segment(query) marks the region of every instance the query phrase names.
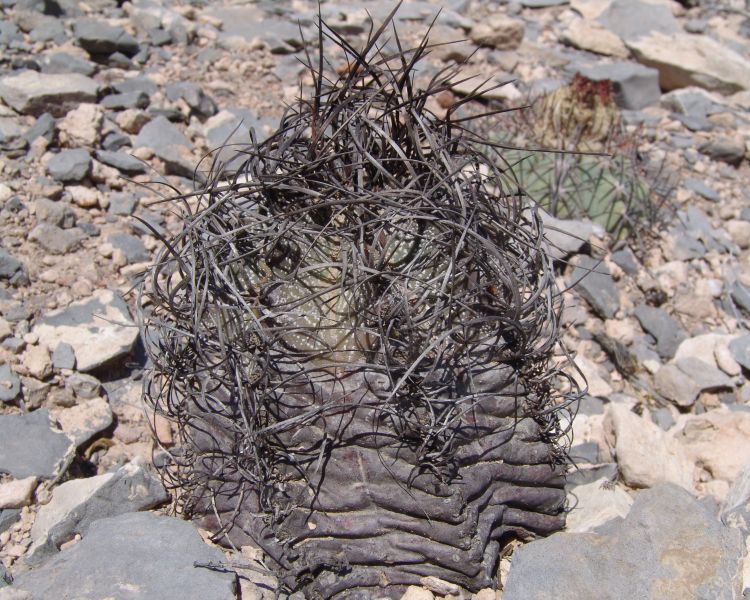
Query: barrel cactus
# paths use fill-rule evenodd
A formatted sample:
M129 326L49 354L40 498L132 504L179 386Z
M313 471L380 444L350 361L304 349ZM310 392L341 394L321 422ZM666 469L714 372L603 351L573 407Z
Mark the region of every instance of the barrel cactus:
M322 46L312 68L313 96L290 108L269 140L236 149L245 162L231 173L217 163L206 187L183 197L183 231L165 241L141 293L143 332L153 365L145 380L145 398L152 408L177 423L178 439L163 469L178 512L201 521L221 544L259 546L284 590L301 591L306 598L393 598L430 575L474 591L494 584L500 549L510 541L551 533L564 525L565 434L561 417L572 397L559 386L558 321L561 308L536 211L525 208L515 179L478 150L478 140L449 115L440 119L425 107L429 97L451 87L450 78L436 77L425 90L414 85L415 66L428 50L427 42L389 57L378 49L385 25L358 52L334 33L320 29L347 53L350 67L337 76L327 69Z
M518 146L503 153L502 160L512 166L517 179L529 198L555 217L566 219L589 219L611 233L615 242L629 235L645 233L661 220L672 189L668 178L659 165L651 165L638 154L639 134L626 132L619 110L614 101L614 93L611 81L591 81L578 73L570 83L536 100L530 108L503 116L499 129L491 132L496 141ZM530 152L523 147L543 148L554 151Z

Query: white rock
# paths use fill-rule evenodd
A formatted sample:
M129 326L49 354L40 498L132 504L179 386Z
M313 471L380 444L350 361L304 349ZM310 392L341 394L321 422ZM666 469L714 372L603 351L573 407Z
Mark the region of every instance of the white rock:
M2 204L12 197L14 192L9 186L3 183L0 183L0 204Z
M700 415L684 415L678 421L678 426L673 430L674 439L682 448L686 456L693 462L700 465L715 478L730 482L734 481L750 458L750 413L716 409Z
M584 50L604 55L622 58L627 58L630 53L621 38L598 22L585 19L578 19L573 21L560 38L563 43Z
M628 486L640 488L649 487L661 482L672 482L693 492L693 464L679 443L669 436L649 419L639 417L625 406L618 404L610 404L607 409L607 417L615 438L615 448L618 465L624 481Z
M129 313L125 302L111 290L97 290L91 297L71 304L66 308L49 312L40 319L34 330L39 336L40 341L47 346L54 348L61 342L67 343L73 347L76 357L77 370L87 372L130 351L138 338L138 330Z
M616 485L612 487L606 477L591 483L575 487L568 494L568 504L571 508L566 520L566 530L573 532L584 532L591 531L615 518L627 516L633 501L626 491Z
M525 30L525 25L523 21L511 18L501 13L494 13L475 25L471 30L469 36L472 41L478 45L483 46L487 46L498 49L508 50L518 48L522 42Z
M51 411L52 416L56 419L64 433L74 440L77 446L80 446L100 432L108 428L113 423L113 414L108 401L104 398L95 398L78 402L75 406Z
M677 349L673 359L675 363L683 359L696 358L711 366L719 368L732 377L740 374L740 367L733 358L728 345L739 336L734 334L708 333L692 337L684 340Z
M104 109L96 104L83 103L68 113L61 121L58 126L61 145L73 148L83 146L93 147L99 140L104 113Z
M12 480L4 483L0 483L0 510L7 509L21 508L30 504L32 496L37 484L37 478L33 476L24 479L16 480Z
M434 596L432 592L426 589L416 586L409 586L404 594L402 595L401 600L434 600Z
M66 188L74 203L81 208L93 208L99 205L101 193L97 189L89 187L77 185L73 185Z
M40 380L44 380L52 374L52 365L48 349L45 345L38 345L36 346L29 346L24 353L22 358L24 366L30 375L35 378Z
M573 376L582 388L587 382L588 386L588 393L593 396L606 397L613 392L611 385L600 375L600 366L582 355L575 356L574 361L582 373L572 372ZM580 377L581 373L586 381Z
M668 35L657 32L653 32L648 36L626 42L639 62L658 69L660 74L660 85L662 89L669 90L693 85L727 94L750 88L750 63L737 53L708 36L679 33Z
M461 591L458 585L444 580L434 576L421 577L420 581L421 585L434 593L441 596L458 595Z

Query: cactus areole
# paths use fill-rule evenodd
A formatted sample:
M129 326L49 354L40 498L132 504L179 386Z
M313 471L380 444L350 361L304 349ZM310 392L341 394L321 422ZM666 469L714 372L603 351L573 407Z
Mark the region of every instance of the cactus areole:
M538 218L526 205L511 172L488 160L453 109L441 118L426 108L430 97L450 88L460 68L442 73L418 88L414 68L429 49L426 39L414 49L402 50L397 34L390 32L395 56L382 49L391 18L357 51L321 23L319 54L310 61L314 92L287 111L277 131L264 142L237 147L233 171L214 163L208 185L177 200L184 207L182 231L165 242L141 292L143 332L153 365L145 380L145 398L152 408L175 422L178 436L162 472L175 497L176 511L201 521L221 544L259 546L283 590L301 591L306 598L395 598L428 575L474 590L494 585L500 551L509 540L551 533L564 525L564 452L560 414L571 398L554 385L561 375L552 359L558 344L559 301ZM322 50L326 39L345 51L349 67L336 77Z

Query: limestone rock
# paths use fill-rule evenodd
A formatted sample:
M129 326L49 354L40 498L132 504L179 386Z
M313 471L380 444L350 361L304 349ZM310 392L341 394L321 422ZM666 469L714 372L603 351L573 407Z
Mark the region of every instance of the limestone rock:
M97 104L83 103L66 114L58 126L60 142L69 147L87 146L92 147L98 143L104 115L104 109Z
M741 559L744 552L744 544L740 532L723 526L711 511L686 491L674 485L663 484L638 495L627 517L598 533L561 533L522 546L515 551L508 580L503 592L503 600L578 600L585 598L628 600L684 600L688 598L709 598L717 600L732 600L741 596Z
M626 517L633 502L632 498L621 488L617 486L611 486L609 480L603 478L587 484L577 486L568 493L568 503L570 510L566 518L566 531L575 532L582 532L593 531L614 519Z
M629 47L640 63L659 69L661 89L670 90L683 87L696 86L725 94L729 94L750 88L750 63L737 53L709 37L701 35L679 34L666 35L661 33L653 33L649 36L628 43Z
M40 508L31 530L32 545L26 558L29 564L36 565L57 552L60 546L78 534L85 536L92 524L100 519L111 517L130 512L149 509L166 501L168 496L160 480L146 470L141 460L121 466L117 471L88 478L68 481L54 489L51 501Z
M100 598L111 597L114 590L127 590L128 600L236 600L236 577L234 573L196 567L195 563L224 563L224 557L220 551L205 544L191 524L178 519L146 513L127 513L116 517L101 519L92 523L84 539L51 559L41 567L18 575L14 582L14 589L30 592L35 598Z
M633 413L628 407L621 404L610 404L607 411L607 417L611 424L615 439L615 450L619 468L625 483L632 487L651 487L662 482L670 482L681 486L689 490L693 490L693 464L681 446L654 423Z
M76 107L83 102L95 102L98 90L98 84L88 77L78 74L44 74L31 70L27 70L0 78L0 97L7 104L19 112L36 116L48 112L57 117L63 116L70 110Z
M0 511L4 509L15 509L27 506L31 503L31 497L37 485L37 479L34 475L26 478L0 483Z
M604 55L625 58L629 57L629 52L623 41L614 33L608 30L600 23L583 19L579 19L572 22L562 35L560 40L566 44L584 50Z
M501 13L495 13L473 26L469 34L472 41L478 45L483 46L488 46L496 49L507 50L515 49L519 47L524 37L525 27L523 21L511 18Z
M72 303L68 307L47 313L38 321L33 330L39 337L40 341L50 347L56 347L59 342L66 342L74 348L78 370L88 372L114 359L130 352L138 337L138 331L123 300L110 290L98 290L90 298Z
M9 474L18 480L33 476L43 479L53 479L66 469L73 456L74 444L64 433L51 429L49 414L45 408L36 411L20 415L0 415L0 468L0 472Z

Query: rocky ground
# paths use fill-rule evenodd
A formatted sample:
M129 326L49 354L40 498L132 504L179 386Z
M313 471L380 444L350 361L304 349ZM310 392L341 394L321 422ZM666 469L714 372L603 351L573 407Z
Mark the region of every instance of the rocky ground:
M208 172L205 153L229 140L242 143L251 127L263 137L306 81L300 32L314 40L314 3L302 0L221 3L174 0L4 0L0 5L0 501L0 598L272 598L274 584L253 547L228 553L200 539L209 537L186 522L167 516L168 496L150 465L161 460L151 430L168 449L173 435L168 422L143 410L139 384L145 360L134 318L133 286L158 245L157 235L178 230L179 221L161 196L188 190ZM567 296L564 343L589 385L574 422L567 531L512 549L501 561L499 589L475 593L476 599L607 598L735 598L750 595L750 560L745 560L750 526L750 167L750 12L743 2L642 0L445 0L431 40L462 42L434 49L431 68L471 56L464 71L515 82L492 92L490 100L513 106L531 93L554 89L579 72L594 80L614 80L625 122L642 132L642 152L662 162L676 177L674 213L652 241L612 244L601 229L585 221L556 223L587 242L549 232L561 248L559 284L563 288L593 269ZM356 38L377 21L387 15L391 2L323 2L322 13L331 26ZM422 35L440 3L406 0L396 18L406 40ZM403 596L411 600L469 597L450 584L429 578Z

